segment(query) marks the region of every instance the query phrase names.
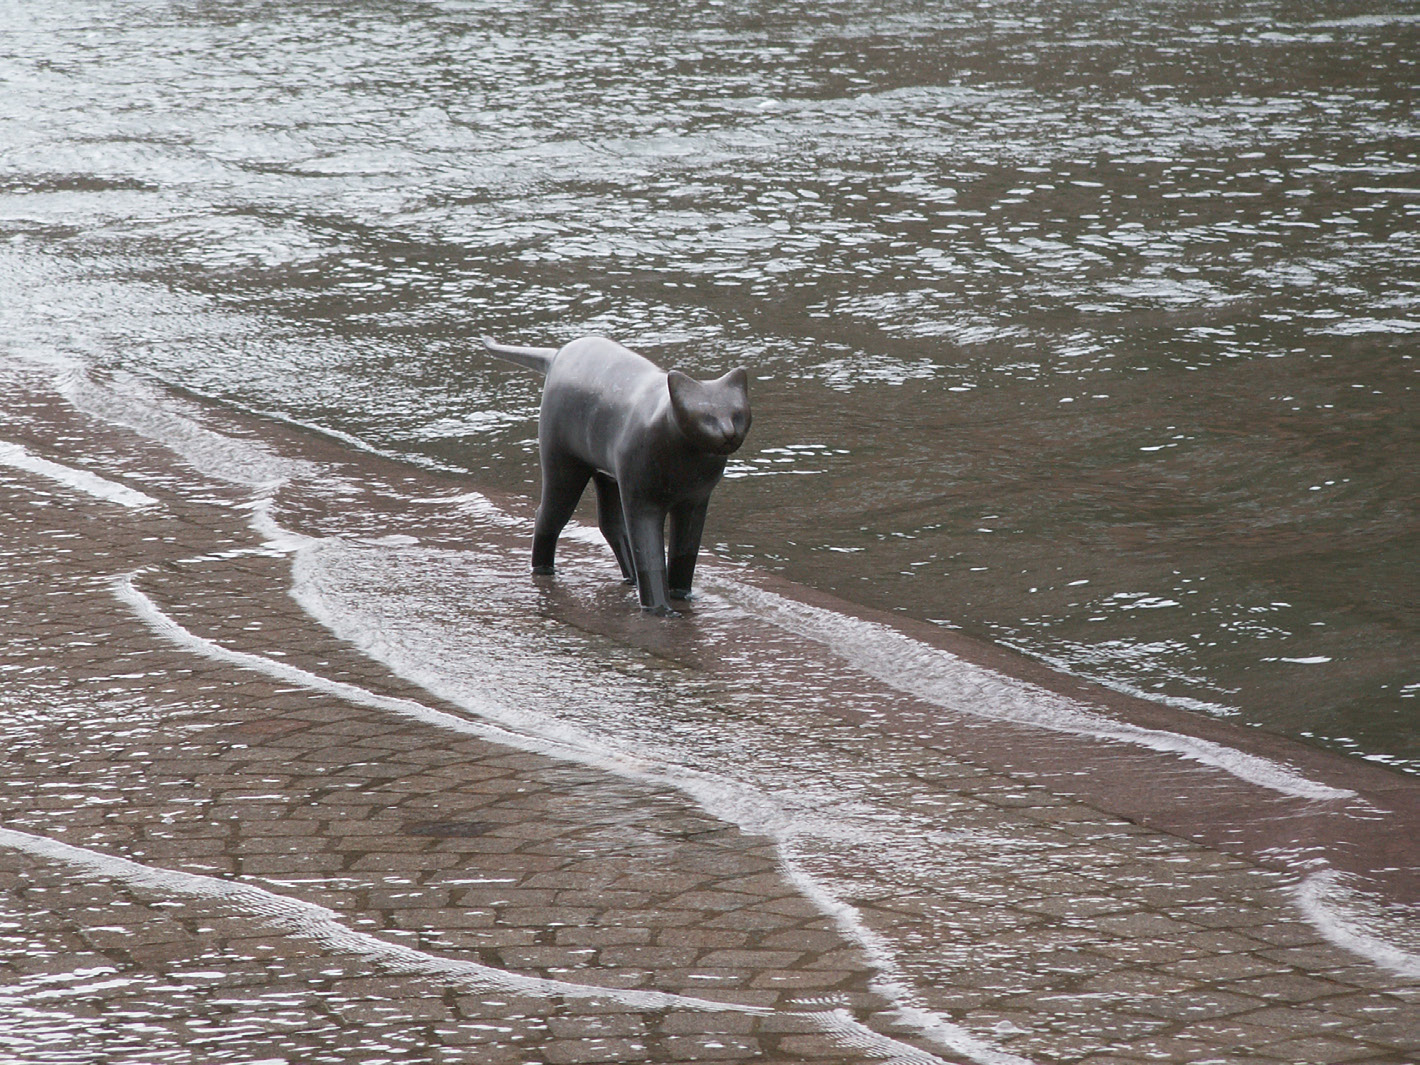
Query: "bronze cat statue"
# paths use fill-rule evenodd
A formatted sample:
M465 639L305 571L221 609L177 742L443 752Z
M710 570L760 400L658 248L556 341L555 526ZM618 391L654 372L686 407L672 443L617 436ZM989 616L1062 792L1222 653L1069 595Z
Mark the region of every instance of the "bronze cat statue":
M670 599L688 599L710 494L723 475L727 458L743 444L751 423L746 371L742 366L713 381L700 381L677 371L664 371L638 354L604 337L585 337L558 349L507 346L484 337L483 344L492 354L545 375L539 419L539 442L542 488L534 529L532 568L535 574L552 574L557 541L590 479L596 486L599 525L628 583L636 584L642 609L663 616L675 616Z

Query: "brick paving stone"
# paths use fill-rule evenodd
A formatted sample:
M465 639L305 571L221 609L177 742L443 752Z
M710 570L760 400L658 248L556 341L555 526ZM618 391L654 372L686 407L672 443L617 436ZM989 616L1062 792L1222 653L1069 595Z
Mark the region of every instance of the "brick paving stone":
M1349 1019L1343 1015L1335 1014L1303 1006L1270 1004L1244 1014L1237 1015L1236 1019L1249 1024L1264 1026L1270 1029L1275 1040L1285 1038L1294 1038L1310 1033L1321 1033L1326 1034L1349 1027Z
M1233 980L1279 972L1279 965L1260 954L1226 954L1184 959L1176 963L1174 969L1180 973L1202 981Z
M1153 997L1136 1003L1135 1008L1144 1013L1179 1021L1196 1022L1200 1020L1231 1016L1253 1012L1265 1006L1264 1002L1257 998L1212 988L1201 988L1195 993L1185 996L1176 994Z
M608 947L619 946L645 945L651 942L656 933L651 928L636 928L618 927L614 928L569 926L556 929L553 935L554 942L567 947L589 947L600 950Z
M1343 989L1338 983L1315 976L1288 972L1284 974L1270 974L1266 976L1232 981L1226 985L1229 990L1268 1001L1292 1003L1305 1003L1337 994Z
M1383 1047L1402 1058L1420 1059L1420 1033L1413 1024L1404 1019L1388 1022L1374 1021L1357 1025L1348 1029L1347 1036L1362 1041L1373 1047L1378 1055Z
M1066 919L1077 919L1086 920L1101 915L1117 914L1134 910L1137 904L1131 900L1086 893L1028 899L1016 904L1019 909Z
M753 988L772 988L778 990L792 989L797 991L833 989L848 985L859 977L854 970L821 970L788 969L776 970L770 969L761 971L751 979L749 986Z
M650 1059L651 1051L645 1042L627 1039L596 1039L566 1040L547 1046L545 1053L548 1065L580 1065L584 1063L645 1061Z
M1360 1044L1352 1040L1313 1038L1274 1043L1258 1048L1259 1056L1290 1063L1305 1063L1309 1065L1328 1065L1344 1062L1376 1062L1385 1059L1377 1057L1377 1048Z
M760 1058L763 1052L760 1046L754 1041L725 1036L668 1036L656 1044L664 1056L654 1060L683 1062L706 1061L746 1061Z
M746 1035L756 1030L777 1031L773 1024L774 1018L760 1018L745 1014L707 1013L680 1012L671 1014L662 1019L658 1026L659 1031L667 1035ZM806 1022L797 1016L794 1021L802 1027Z

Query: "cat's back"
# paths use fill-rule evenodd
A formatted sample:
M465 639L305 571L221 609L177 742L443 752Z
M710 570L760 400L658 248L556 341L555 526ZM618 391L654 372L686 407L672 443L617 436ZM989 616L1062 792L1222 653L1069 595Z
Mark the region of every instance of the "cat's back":
M633 417L638 413L648 416L654 413L666 391L666 373L653 363L622 345L604 337L587 337L571 342L558 351L548 371L544 388L542 418L587 420L599 417Z
M545 449L569 452L608 471L617 465L617 455L632 441L655 433L669 403L665 372L645 358L608 338L586 337L569 343L557 352L546 375L539 424L539 440Z
M665 376L664 372L649 360L611 339L598 336L589 336L570 342L558 351L547 374L547 387L563 387L583 384L614 390L652 383Z

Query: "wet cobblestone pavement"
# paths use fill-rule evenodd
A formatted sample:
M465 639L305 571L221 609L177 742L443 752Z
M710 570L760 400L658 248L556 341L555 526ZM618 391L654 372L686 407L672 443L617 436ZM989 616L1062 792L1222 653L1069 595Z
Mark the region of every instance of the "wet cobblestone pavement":
M496 727L449 727L469 717L319 625L290 597L291 559L252 530L253 487L205 475L142 437L34 397L5 427L4 440L59 464L59 440L83 437L90 473L144 494L153 505L77 491L34 463L0 465L0 1060L20 1062L584 1062L607 1061L1408 1062L1420 1055L1420 980L1345 950L1300 917L1295 876L1123 817L1018 774L916 745L910 738L817 719L802 743L840 746L860 762L906 768L873 798L937 826L927 845L947 872L931 883L854 840L780 842L716 817L679 789L498 740ZM308 498L287 500L281 522L311 535L343 513L347 536L392 534L452 542L458 531L407 507L393 525L344 513L341 500L449 493L448 481L361 459ZM1016 856L1005 866L981 859L988 851Z

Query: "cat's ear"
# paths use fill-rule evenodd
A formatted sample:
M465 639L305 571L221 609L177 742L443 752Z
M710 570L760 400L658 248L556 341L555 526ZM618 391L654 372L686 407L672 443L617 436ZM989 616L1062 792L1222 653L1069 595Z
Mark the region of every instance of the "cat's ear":
M672 369L667 372L667 385L672 401L679 406L687 404L695 392L699 382L687 375L677 370Z
M667 372L667 385L673 410L677 418L683 425L688 423L692 417L692 408L694 404L694 398L700 390L700 382L682 372L672 369Z
M745 367L741 366L734 369L724 376L721 380L747 395L748 387L748 375Z

